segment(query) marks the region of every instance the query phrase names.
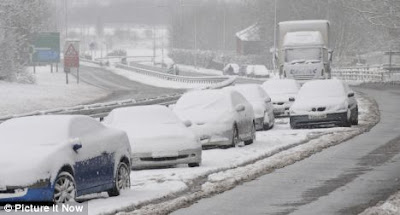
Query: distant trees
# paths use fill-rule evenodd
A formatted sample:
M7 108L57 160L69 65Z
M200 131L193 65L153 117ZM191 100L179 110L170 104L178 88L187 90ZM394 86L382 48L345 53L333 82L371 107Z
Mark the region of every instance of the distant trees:
M32 33L44 30L48 30L51 26L49 20L51 20L51 5L48 0L1 0L0 3L0 80L13 81L17 80L20 75L24 73L24 67L29 63L29 49L28 51L29 38Z

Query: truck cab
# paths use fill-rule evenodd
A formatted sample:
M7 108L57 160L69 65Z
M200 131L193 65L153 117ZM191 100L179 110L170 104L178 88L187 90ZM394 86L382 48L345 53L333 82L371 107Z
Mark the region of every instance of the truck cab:
M280 33L279 42L279 57L278 55L280 75L283 78L295 79L301 83L303 83L309 80L322 79L331 79L331 60L332 53L329 49L328 35L329 29L329 22L325 20L311 20L309 21L297 21L283 22L279 23L279 29Z

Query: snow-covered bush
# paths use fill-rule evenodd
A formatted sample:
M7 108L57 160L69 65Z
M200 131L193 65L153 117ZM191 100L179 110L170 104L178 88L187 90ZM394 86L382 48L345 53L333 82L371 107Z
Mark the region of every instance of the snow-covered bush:
M22 76L30 73L25 72L24 67L28 65L30 61L29 50L29 42L30 36L34 33L44 31L50 31L51 27L50 23L52 19L51 8L52 5L49 0L1 0L0 3L0 80L11 81L16 81L24 79ZM32 81L31 77L25 77Z

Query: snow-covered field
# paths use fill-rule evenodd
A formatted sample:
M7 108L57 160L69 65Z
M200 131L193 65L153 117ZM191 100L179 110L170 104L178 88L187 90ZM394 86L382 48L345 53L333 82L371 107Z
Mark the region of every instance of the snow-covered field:
M89 196L89 214L106 214L127 211L131 211L135 214L165 214L196 200L231 188L244 181L253 179L261 174L293 163L325 148L342 142L365 131L378 122L379 118L379 112L374 102L360 95L359 100L360 112L360 125L350 128L338 128L291 130L287 119L278 119L273 130L258 132L256 142L249 146L241 146L229 149L212 149L203 151L203 164L197 168L189 168L185 165L170 168L135 171L131 172L131 189L124 192L120 197L108 198L106 194Z
M76 80L72 75L69 75L69 85L66 85L65 78L65 74L62 67L59 68L59 72L55 72L55 67L53 73L50 72L50 66L36 67L36 84L21 84L4 82L0 82L0 101L0 116L12 114L24 113L33 111L40 110L85 104L103 97L107 96L107 92L98 88L86 84L81 82L78 86ZM32 67L27 69L32 71Z

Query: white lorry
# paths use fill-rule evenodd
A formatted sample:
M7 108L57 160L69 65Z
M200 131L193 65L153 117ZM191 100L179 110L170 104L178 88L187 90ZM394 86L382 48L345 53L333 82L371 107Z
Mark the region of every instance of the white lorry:
M303 82L314 79L331 79L331 70L332 52L330 49L329 39L330 25L328 20L302 20L300 21L292 21L280 22L278 26L279 37L277 58L281 77L293 79Z

